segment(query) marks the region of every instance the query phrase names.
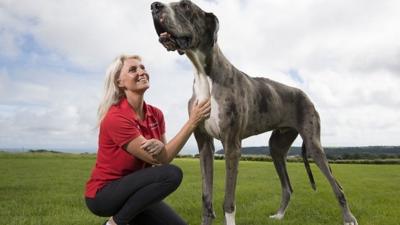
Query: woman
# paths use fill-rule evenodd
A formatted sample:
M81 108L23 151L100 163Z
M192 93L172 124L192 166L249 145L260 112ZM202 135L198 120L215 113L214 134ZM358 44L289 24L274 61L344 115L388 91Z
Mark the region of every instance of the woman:
M85 197L88 208L96 215L111 217L103 224L110 225L124 225L128 224L149 225L182 225L186 224L175 212L162 201L167 196L171 193L181 184L182 172L178 167L169 164L182 148L198 124L208 117L211 109L209 100L195 104L187 121L176 136L166 144L164 119L162 112L157 108L145 103L144 94L149 87L149 77L142 62L140 57L136 55L128 56L123 55L117 58L108 69L105 86L105 94L99 108L99 120L100 126L97 159L90 178L86 185Z

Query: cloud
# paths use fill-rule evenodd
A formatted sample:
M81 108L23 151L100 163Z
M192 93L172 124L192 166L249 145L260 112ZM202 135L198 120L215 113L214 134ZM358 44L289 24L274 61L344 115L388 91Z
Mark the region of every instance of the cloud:
M164 111L167 123L167 135L169 139L181 128L187 117L187 101L192 92L193 69L187 58L174 52L167 52L158 42L150 12L150 2L142 0L100 1L55 1L42 0L38 1L7 1L0 4L0 147L61 147L95 150L97 141L96 118L97 105L100 99L105 68L120 53L134 53L142 55L151 77L151 88L145 97L148 102L159 107ZM246 1L240 0L200 0L194 2L207 11L212 12L219 17L220 27L218 37L219 45L226 56L236 67L252 76L264 76L304 90L314 102L321 115L323 144L330 146L357 145L399 145L400 119L397 115L400 109L400 30L395 28L400 18L398 1L392 0L376 1L317 1L309 0L295 1L283 0L279 1L265 0ZM243 145L266 145L268 135L260 135L244 140ZM190 139L184 152L192 152L196 149L194 139ZM302 143L298 138L296 145ZM221 145L216 142L218 150Z
M96 141L96 111L97 103L100 98L99 94L101 85L99 81L93 82L94 75L78 76L74 76L74 74L63 74L59 71L45 71L26 70L22 71L13 71L19 77L12 79L9 74L0 73L0 79L1 83L0 88L0 107L1 111L0 116L0 138L2 147L61 148L82 148L91 146L93 151L93 145Z

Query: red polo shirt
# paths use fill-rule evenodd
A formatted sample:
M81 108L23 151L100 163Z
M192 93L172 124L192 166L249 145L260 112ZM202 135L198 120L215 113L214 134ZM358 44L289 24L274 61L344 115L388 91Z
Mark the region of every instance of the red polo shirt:
M162 112L157 108L145 103L143 107L145 116L143 120L138 119L134 111L129 104L126 98L123 98L118 104L111 106L109 110L100 125L98 148L96 163L94 167L90 178L86 185L85 197L94 198L98 190L111 181L115 180L140 169L151 166L149 164L135 157L122 148L126 144L141 135L147 139L155 138L161 140L161 136L165 133L165 124Z

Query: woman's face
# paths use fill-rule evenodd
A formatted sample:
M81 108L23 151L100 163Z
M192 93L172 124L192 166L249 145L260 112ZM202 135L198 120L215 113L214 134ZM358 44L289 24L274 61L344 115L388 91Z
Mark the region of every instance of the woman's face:
M126 91L136 92L140 93L144 93L150 86L149 81L149 76L146 71L144 66L139 59L126 59L121 70L120 75L118 81L118 86Z

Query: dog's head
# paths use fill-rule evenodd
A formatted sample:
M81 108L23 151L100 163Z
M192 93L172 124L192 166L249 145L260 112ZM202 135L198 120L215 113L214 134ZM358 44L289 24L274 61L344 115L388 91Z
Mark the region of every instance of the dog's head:
M159 42L163 44L168 51L173 51L177 50L179 54L184 54L186 50L203 49L212 48L217 39L218 19L214 14L205 12L195 4L188 0L180 0L182 1L165 4L159 2L155 2L151 4L152 15L156 31L159 37Z

